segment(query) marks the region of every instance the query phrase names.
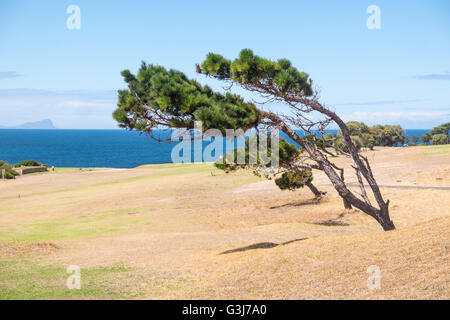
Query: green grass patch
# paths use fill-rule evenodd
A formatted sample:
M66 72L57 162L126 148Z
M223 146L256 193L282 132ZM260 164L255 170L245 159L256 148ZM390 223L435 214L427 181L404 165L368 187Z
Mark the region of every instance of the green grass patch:
M450 155L450 144L446 145L442 145L426 146L420 146L421 149L422 147L424 151L423 156L427 157L428 156L441 156Z
M66 266L44 265L28 260L9 260L5 261L0 261L0 300L23 299L88 299L92 298L99 299L119 299L136 297L131 284L127 285L127 281L121 282L121 280L125 280L133 270L122 265L107 267L81 268L81 289L69 289L66 284L67 279L71 274L66 273Z
M130 229L134 225L144 222L148 222L148 217L142 216L128 215L132 213L139 211L139 209L127 209L125 210L112 210L82 215L64 219L59 219L56 221L42 222L23 225L17 225L13 227L4 228L0 228L0 241L39 241L61 239L87 237L123 232Z

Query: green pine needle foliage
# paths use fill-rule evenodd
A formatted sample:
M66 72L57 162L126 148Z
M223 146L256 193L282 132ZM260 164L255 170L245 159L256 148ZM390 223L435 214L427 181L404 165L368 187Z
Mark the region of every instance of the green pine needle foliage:
M254 55L253 51L249 49L243 49L235 60L231 61L218 54L213 53L209 53L204 61L198 71L204 74L212 76L219 79L227 80L231 80L244 85L251 85L259 87L266 85L275 85L278 90L284 94L300 94L305 96L309 96L313 94L311 83L308 74L297 70L288 59L281 59L273 61Z
M311 171L305 170L300 171L292 171L284 172L280 178L275 179L276 185L282 190L288 190L293 191L297 189L302 188L307 183L311 183L313 179L313 175Z
M245 145L245 149L236 149L227 154L216 162L215 165L219 169L227 171L227 172L235 170L239 168L246 168L251 167L250 162L254 163L255 167L261 165L261 161L259 153L253 154L250 152L250 148L249 146L250 140L246 138ZM291 162L300 154L300 150L294 145L289 143L280 137L279 142L279 156L278 160L280 167ZM245 164L237 164L238 152L243 152L245 155ZM267 137L267 157L272 157L271 148L271 141L270 137ZM256 135L256 139L258 146L260 142L260 137ZM264 166L270 167L272 163L269 163Z
M214 92L209 86L203 86L196 81L188 79L182 72L171 70L166 70L163 66L149 65L143 62L137 74L133 75L129 70L122 71L122 75L129 89L118 91L118 101L117 108L113 114L114 119L119 123L119 127L126 128L130 130L134 129L142 133L150 133L153 129L163 127L183 128L192 129L195 121L202 121L202 129L207 130L211 128L219 129L224 135L226 129L239 129L246 130L257 126L261 120L261 116L254 104L245 102L240 96L229 93L223 94ZM154 117L155 113L162 117Z

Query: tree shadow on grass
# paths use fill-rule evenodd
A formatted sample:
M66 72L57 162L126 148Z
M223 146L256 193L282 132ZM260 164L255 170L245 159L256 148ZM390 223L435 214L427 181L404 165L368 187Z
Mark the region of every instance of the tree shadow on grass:
M344 222L333 220L326 220L326 221L314 223L314 224L318 225L329 226L349 226L350 224Z
M280 205L270 207L270 209L276 209L286 207L297 207L311 205L315 205L319 203L320 203L323 198L315 198L308 200L304 201L300 201L292 202Z
M325 221L313 223L317 225L330 226L348 226L351 224L344 222L340 221L340 219L344 218L344 216L348 213L346 212L342 212L338 217L334 219L330 219Z
M221 253L219 255L245 251L259 249L268 249L273 248L279 246L286 245L291 243L308 239L309 238L298 238L300 239L296 239L282 243L279 244L271 242L263 242L254 244L244 247L228 250Z

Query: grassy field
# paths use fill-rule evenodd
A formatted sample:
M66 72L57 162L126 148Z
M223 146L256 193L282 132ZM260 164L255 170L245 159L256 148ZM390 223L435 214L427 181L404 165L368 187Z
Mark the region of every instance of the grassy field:
M357 210L344 210L342 202L323 173L315 172L315 184L329 193L316 205L309 190L279 191L273 181L266 181L244 171L227 174L214 168L211 164L146 165L133 169L100 169L58 168L53 172L23 176L15 180L0 181L0 299L172 299L279 299L381 299L385 298L426 299L449 299L450 190L382 188L383 195L391 201L391 216L398 229L387 233L371 218ZM380 148L367 153L379 185L450 187L450 145L432 147ZM65 269L72 264L81 267L81 290L69 290L66 285L68 274ZM381 288L373 291L367 287L367 267L377 265L381 271ZM356 182L347 168L349 184ZM337 159L341 165L348 166L347 159Z

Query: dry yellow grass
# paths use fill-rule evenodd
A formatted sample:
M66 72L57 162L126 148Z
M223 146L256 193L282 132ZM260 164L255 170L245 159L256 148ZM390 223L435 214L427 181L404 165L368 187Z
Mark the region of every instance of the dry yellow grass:
M102 288L121 293L112 297L161 298L200 298L205 299L228 298L280 298L284 299L323 298L351 299L358 298L433 298L450 299L449 278L450 190L399 189L383 188L383 195L391 201L391 216L398 228L393 232L383 232L376 222L358 210L344 211L341 201L323 174L315 172L316 185L329 192L320 204L315 204L308 190L290 192L278 190L272 181L261 180L248 172L226 174L213 168L210 164L192 165L156 165L127 170L107 169L92 171L72 171L23 177L14 181L0 181L0 266L4 275L12 271L9 262L32 261L38 268L49 266L63 270L69 265L79 265L82 270L121 266L105 278L95 278L93 272L91 282L102 281ZM368 153L379 185L450 186L450 147L380 148ZM65 279L55 279L60 290L53 293L47 289L56 282L39 279L39 268L27 282L42 282L44 292L26 291L19 282L0 279L0 297L49 298L66 297L62 287ZM380 266L382 278L380 290L368 290L366 283L370 264ZM240 248L265 242L265 248L221 254L226 251ZM103 298L94 289L82 297ZM346 165L346 159L337 159L342 165ZM354 182L349 174L347 182Z

